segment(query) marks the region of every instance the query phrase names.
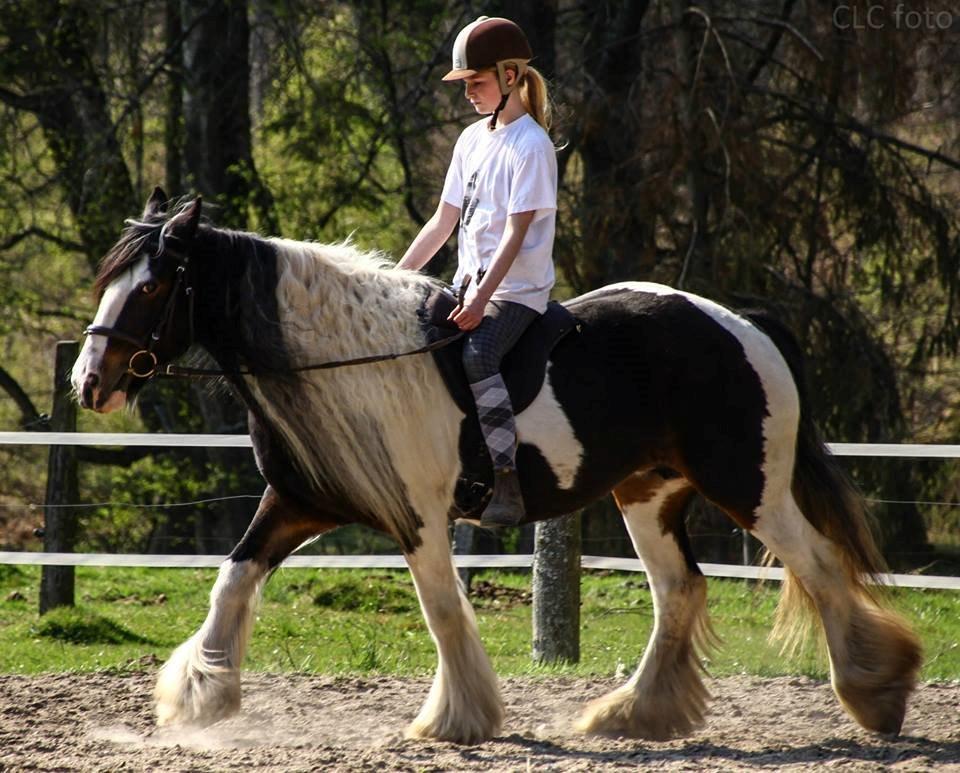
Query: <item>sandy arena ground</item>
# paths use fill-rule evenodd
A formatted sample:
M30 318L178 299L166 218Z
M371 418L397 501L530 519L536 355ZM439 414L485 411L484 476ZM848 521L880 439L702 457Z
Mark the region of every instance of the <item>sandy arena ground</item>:
M615 686L611 681L509 679L502 684L508 713L503 736L474 747L403 740L402 729L414 716L429 687L429 680L336 678L317 676L247 674L241 714L206 730L190 733L154 729L150 699L154 674L134 673L126 675L0 676L0 771L107 770L193 771L257 770L335 771L578 771L642 769L673 770L807 770L824 766L845 771L904 770L960 770L960 684L923 684L913 698L901 738L893 739L868 734L853 723L841 709L826 684L803 678L734 677L711 681L714 708L705 727L690 738L664 743L579 736L569 728L581 704Z

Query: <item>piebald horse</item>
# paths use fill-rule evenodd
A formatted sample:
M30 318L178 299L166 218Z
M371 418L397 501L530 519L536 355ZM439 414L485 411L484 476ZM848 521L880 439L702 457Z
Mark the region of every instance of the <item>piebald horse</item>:
M448 529L456 483L462 467L459 442L468 420L451 399L431 357L425 354L337 370L297 370L305 364L417 349L426 339L416 312L437 281L346 245L324 245L223 230L202 222L200 198L169 210L159 188L102 262L96 284L100 305L71 377L81 406L105 413L125 406L154 373L195 344L209 352L247 407L256 460L268 486L246 533L219 570L204 623L163 665L154 694L159 724L210 724L239 711L240 672L260 590L271 573L297 546L343 524L362 523L395 537L406 558L440 660L428 697L407 731L410 737L476 743L500 733L505 715L498 684L452 561ZM639 667L624 685L587 705L578 725L581 731L656 739L684 735L704 722L709 696L701 678L699 654L709 638L705 580L698 568L684 527L684 506L696 491L761 540L787 569L777 625L790 632L811 609L823 624L834 691L855 720L873 732L898 733L922 658L916 637L900 619L882 606L868 584L881 568L858 498L817 437L799 390L799 354L789 335L771 321L752 320L701 297L655 284L628 282L599 289L567 302L581 325L554 348L542 387L531 405L517 416L519 474L530 522L573 511L612 491L649 578L654 600L654 629Z

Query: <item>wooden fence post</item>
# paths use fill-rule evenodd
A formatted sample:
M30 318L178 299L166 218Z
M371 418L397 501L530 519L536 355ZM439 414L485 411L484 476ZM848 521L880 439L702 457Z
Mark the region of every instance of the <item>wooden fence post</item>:
M580 654L579 639L580 607L580 565L581 559L580 514L576 513L536 523L532 586L533 590L533 639L532 656L535 662L552 663L561 661L578 662Z
M73 552L77 527L75 509L65 506L76 502L78 497L76 446L51 446L49 450L45 506L44 552ZM69 380L72 367L78 355L79 347L77 341L59 341L56 348L53 406L49 430L56 432L76 432L77 406L70 393L71 389ZM40 615L57 606L74 605L74 566L43 566L42 571L39 605Z

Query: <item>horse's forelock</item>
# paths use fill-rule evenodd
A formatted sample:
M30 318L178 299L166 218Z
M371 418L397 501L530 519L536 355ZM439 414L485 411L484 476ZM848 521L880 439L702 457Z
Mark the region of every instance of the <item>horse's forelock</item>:
M94 284L95 297L99 300L109 285L121 274L138 260L145 244L154 235L159 235L166 223L190 205L191 200L183 198L170 206L166 212L158 212L154 215L143 218L129 218L124 221L126 227L117 243L108 251L100 262Z
M161 222L151 224L132 221L127 221L128 226L124 231L118 241L106 254L101 261L98 270L94 283L94 292L97 299L101 299L108 286L121 274L138 260L148 239L160 226Z

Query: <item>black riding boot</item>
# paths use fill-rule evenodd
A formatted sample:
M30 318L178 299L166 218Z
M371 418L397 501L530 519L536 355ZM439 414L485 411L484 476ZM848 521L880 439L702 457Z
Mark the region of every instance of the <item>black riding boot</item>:
M516 469L506 469L495 471L493 496L481 516L480 525L487 528L494 528L518 525L525 518L525 508Z

